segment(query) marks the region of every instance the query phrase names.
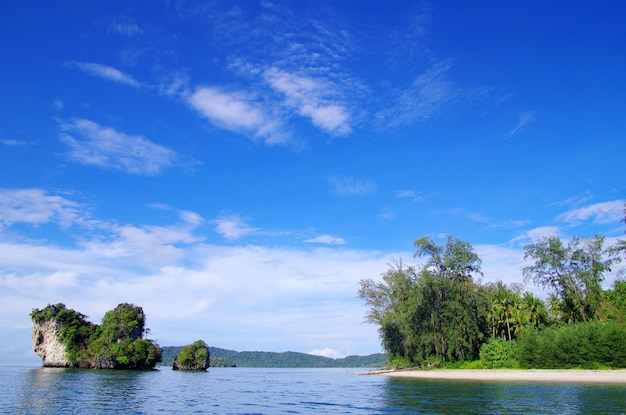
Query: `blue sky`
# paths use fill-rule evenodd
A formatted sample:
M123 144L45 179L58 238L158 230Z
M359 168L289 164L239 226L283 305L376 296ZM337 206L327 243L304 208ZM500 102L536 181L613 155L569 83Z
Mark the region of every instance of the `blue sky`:
M413 265L412 241L429 234L442 244L447 233L471 243L483 261L484 281L522 282L523 246L544 236L606 235L610 243L624 234L626 127L626 5L621 2L412 2L278 1L207 1L69 2L62 9L53 4L24 1L4 5L0 20L0 166L0 363L39 362L31 347L29 311L60 301L97 321L121 301L144 306L152 336L162 345L182 345L201 338L213 346L238 350L301 351L334 357L380 352L376 327L363 323L364 305L356 297L359 279L377 279L395 259Z

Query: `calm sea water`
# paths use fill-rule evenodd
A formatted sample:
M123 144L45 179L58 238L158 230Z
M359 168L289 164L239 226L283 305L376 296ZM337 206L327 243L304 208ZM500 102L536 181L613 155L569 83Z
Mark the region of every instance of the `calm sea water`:
M165 368L153 372L79 370L46 368L0 367L0 413L7 414L323 414L610 414L626 414L626 386L570 384L504 383L396 379L379 376L363 376L350 369L269 369L213 368L205 373L180 372Z

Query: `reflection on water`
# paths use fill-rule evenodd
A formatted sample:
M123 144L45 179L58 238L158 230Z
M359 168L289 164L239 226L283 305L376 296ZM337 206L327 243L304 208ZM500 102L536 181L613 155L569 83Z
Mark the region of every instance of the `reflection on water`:
M626 386L563 384L476 382L388 378L380 376L358 376L353 371L338 369L269 369L213 368L207 373L178 372L165 367L158 371L124 371L39 368L0 367L0 414L268 414L352 414L361 415L386 414L626 414Z
M18 408L21 413L51 414L68 413L99 413L110 411L114 408L121 413L131 413L140 406L142 391L142 379L148 372L132 371L91 370L56 368L30 368L22 379L18 394L20 396Z
M403 410L407 413L432 414L553 414L557 415L580 414L626 414L626 387L619 385L594 385L576 384L481 382L410 379L391 378L384 389L389 406Z

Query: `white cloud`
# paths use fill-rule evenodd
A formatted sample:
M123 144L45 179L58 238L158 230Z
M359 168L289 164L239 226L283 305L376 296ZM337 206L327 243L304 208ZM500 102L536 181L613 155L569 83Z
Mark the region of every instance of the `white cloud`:
M531 223L527 220L514 220L496 221L491 218L481 214L477 213L472 213L467 216L472 220L472 221L485 224L487 229L510 228L516 228L525 226Z
M459 95L459 91L451 82L446 79L446 74L452 66L451 62L446 61L435 63L422 74L416 77L412 84L396 93L391 106L377 114L378 120L386 126L396 127L404 125L409 125L429 119L447 107L456 100Z
M544 226L540 227L534 228L524 232L512 240L513 243L522 242L529 243L533 243L538 241L546 237L555 236L560 236L560 228L553 226Z
M251 227L243 221L243 219L237 215L225 215L215 220L216 227L215 225L216 232L220 234L223 237L229 240L234 240L239 239L245 236L258 231L258 229Z
M342 195L353 195L357 196L371 194L376 190L376 183L368 179L355 179L351 177L343 176L333 176L328 178L330 184L334 193Z
M482 270L484 277L483 283L495 282L500 280L507 284L518 283L523 282L522 269L525 266L523 249L494 245L480 244L473 247L476 253L482 259ZM529 290L534 287L528 287Z
M414 191L410 190L399 190L401 191L397 191L395 196L398 198L413 198L417 195L416 194Z
M324 348L320 349L315 349L309 352L309 354L314 355L330 358L334 359L346 357L344 355L339 352L327 347Z
M134 136L119 132L111 128L105 127L86 119L74 119L74 120L60 124L60 140L69 147L68 155L70 159L81 164L92 165L102 168L122 171L128 174L150 176L159 174L176 163L180 157L176 152L166 147L154 143L140 136Z
M25 223L33 225L38 225L50 222L56 222L65 227L69 226L76 222L81 222L84 218L85 213L83 207L78 203L57 195L49 195L46 191L41 189L32 188L30 189L0 189L0 224L10 225L14 223Z
M345 239L337 237L335 237L331 235L321 235L307 240L303 242L310 243L324 244L333 245L342 245L346 244L346 243Z
M112 33L130 37L143 34L144 30L131 20L127 18L118 18L111 21L108 27L109 33Z
M310 118L313 124L319 128L333 134L344 135L350 133L349 116L347 109L342 105L332 99L333 91L322 81L300 76L271 68L265 72L265 78L273 88L286 96L286 104L297 109L300 115Z
M27 143L25 141L21 141L12 139L0 139L0 143L7 146L14 147L25 146Z
M528 112L523 112L519 114L518 118L518 122L516 126L506 135L506 138L511 138L519 134L525 130L528 125L534 121L535 117L535 113L532 111L526 111Z
M558 216L556 220L572 225L576 225L591 219L593 223L600 224L605 224L613 222L617 223L624 218L624 201L620 200L615 200L613 201L603 202L568 211Z
M367 354L380 350L375 326L362 324L366 306L355 296L361 278L377 278L389 261L389 255L381 252L332 249L309 250L252 246L229 247L208 245L187 238L184 232L176 233L171 226L158 229L135 225L124 225L122 229L113 229L139 245L146 243L155 251L166 242L190 242L190 246L181 251L183 258L170 258L170 264L157 268L145 269L140 258L105 260L99 253L81 246L63 249L46 246L0 243L0 330L22 330L30 325L28 314L32 308L40 308L49 303L60 302L90 316L90 320L98 322L105 311L122 302L131 302L144 307L152 334L161 345L181 345L202 337L212 345L240 350L306 351L318 348L320 344L350 354ZM29 348L30 336L24 336L18 348Z
M190 105L217 126L231 131L249 134L263 139L268 145L286 142L286 137L280 133L278 121L270 117L259 105L242 93L231 93L220 91L214 88L206 87L199 87L186 98Z
M142 85L131 76L120 71L112 67L95 63L85 62L69 62L68 65L72 66L92 76L98 77L129 86L137 88Z
M197 226L201 225L204 221L204 220L201 215L198 214L194 212L188 211L180 211L179 214L180 218L186 223L192 226Z
M194 227L185 227L185 223L172 226L162 226L148 225L138 226L134 225L110 226L110 236L107 241L93 240L82 242L83 249L95 258L106 260L114 260L127 265L139 265L146 268L155 269L177 263L187 257L185 250L193 244L197 243L202 239L194 234Z

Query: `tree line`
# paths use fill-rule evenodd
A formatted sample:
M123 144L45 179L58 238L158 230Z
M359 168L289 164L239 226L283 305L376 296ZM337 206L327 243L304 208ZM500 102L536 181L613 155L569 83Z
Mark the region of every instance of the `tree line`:
M384 367L387 363L387 355L380 353L364 356L350 356L335 359L326 357L296 352L284 352L236 351L214 347L210 347L210 367L251 367L274 368L358 368ZM181 350L181 346L163 346L163 354L162 365L171 365Z
M524 257L528 264L522 271L524 282L531 282L551 293L545 301L522 288L522 284L481 283L481 261L470 244L450 236L444 245L439 245L427 236L414 241L415 257L424 259L423 266L406 266L401 260L390 265L380 281L368 279L360 281L358 296L369 306L365 321L378 325L381 342L393 365L429 367L435 366L462 367L626 367L626 281L617 278L611 289L603 289L602 284L606 276L622 258L626 245L623 240L608 248L604 236L596 235L591 238L576 237L564 242L557 236L546 237L524 247Z

